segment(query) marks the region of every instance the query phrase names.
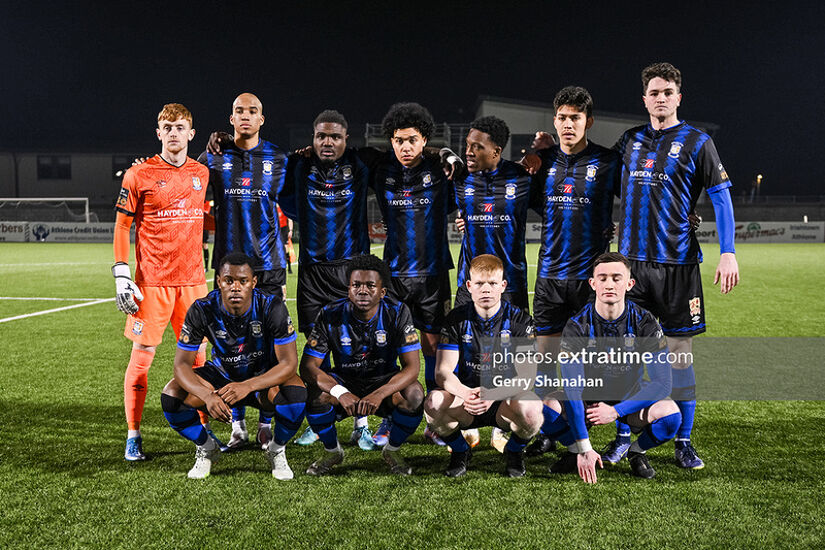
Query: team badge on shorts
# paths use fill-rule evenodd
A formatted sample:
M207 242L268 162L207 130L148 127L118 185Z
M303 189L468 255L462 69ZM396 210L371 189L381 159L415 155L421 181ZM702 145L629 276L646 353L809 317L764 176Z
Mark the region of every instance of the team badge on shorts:
M133 323L132 332L136 335L141 335L144 327L144 323L142 321L136 320Z
M262 326L260 322L258 321L251 321L250 324L251 329L253 337L260 337L262 334Z
M700 320L701 308L701 301L700 297L693 297L689 302L689 308L692 319L693 324L697 324Z
M192 186L194 190L199 191L202 189L202 185L199 177L194 177L193 175L192 180Z
M590 182L594 181L596 176L597 170L597 166L595 165L588 165L586 169L586 181Z
M386 331L382 330L378 330L375 334L376 340L377 345L382 346L386 345L387 339L387 335Z
M678 158L680 152L683 145L681 142L672 142L670 150L668 154L668 157L673 158Z
M516 195L516 185L511 183L507 183L505 187L505 198L509 200L515 199Z
M265 160L262 164L263 168L263 174L266 175L272 175L273 163L273 162L269 160Z

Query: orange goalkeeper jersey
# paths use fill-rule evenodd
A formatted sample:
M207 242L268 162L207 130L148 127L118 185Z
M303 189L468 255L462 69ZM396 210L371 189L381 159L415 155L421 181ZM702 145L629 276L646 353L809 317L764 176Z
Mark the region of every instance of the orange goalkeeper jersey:
M207 168L189 157L181 167L175 167L156 155L144 163L131 168L126 172L117 202L117 210L134 218L136 226L136 258L135 283L144 286L187 286L205 283L202 249L203 209L209 172Z

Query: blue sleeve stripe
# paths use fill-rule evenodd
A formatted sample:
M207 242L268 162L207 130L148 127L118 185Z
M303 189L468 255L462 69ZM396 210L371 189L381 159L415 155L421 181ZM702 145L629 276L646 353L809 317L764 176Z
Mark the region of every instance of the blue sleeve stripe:
M437 349L442 350L447 350L456 351L459 349L458 345L454 344L443 344L439 343Z
M184 350L189 351L198 351L200 346L199 345L199 344L194 345L190 344L185 344L178 342L177 347Z
M721 191L728 188L732 187L732 183L730 181L726 181L719 184L709 188L707 190L708 193L711 194Z
M421 349L420 343L414 343L416 344L411 344L400 348L396 351L400 354Z
M326 357L326 353L321 353L312 349L308 348L304 348L304 353L316 358L323 359Z
M298 334L294 333L293 334L285 338L279 339L274 339L273 341L275 345L282 345L287 344L293 342L297 340L297 335Z

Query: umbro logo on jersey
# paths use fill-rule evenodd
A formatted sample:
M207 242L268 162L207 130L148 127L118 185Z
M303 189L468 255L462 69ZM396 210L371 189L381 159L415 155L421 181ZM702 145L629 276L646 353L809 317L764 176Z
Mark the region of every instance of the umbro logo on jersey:
M492 212L493 210L494 204L492 203L484 203L483 206L483 212L488 213Z

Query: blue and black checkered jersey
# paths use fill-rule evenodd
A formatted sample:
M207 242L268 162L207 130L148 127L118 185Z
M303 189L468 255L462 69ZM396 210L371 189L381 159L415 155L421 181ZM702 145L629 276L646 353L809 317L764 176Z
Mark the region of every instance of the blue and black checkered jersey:
M621 197L619 251L630 259L671 264L694 264L702 261L701 250L695 234L690 228L688 217L703 190L710 192L728 188L731 184L711 138L705 133L683 122L663 130L654 130L650 124L627 130L615 147L622 157Z
M224 308L219 290L214 290L205 297L197 300L189 307L178 341L178 348L190 351L197 351L203 339L207 338L213 347L210 363L229 379L233 381L242 381L262 374L278 363L274 346L287 344L295 341L297 336L286 306L280 298L257 290L253 290L251 307L241 316L234 316Z
M384 260L388 265L393 276L412 277L439 275L453 268L453 264L447 235L448 215L456 209L452 184L443 173L439 156L425 155L417 167L409 168L402 166L393 152L389 151L383 154L372 173L372 183L387 231L387 238L384 249Z
M216 270L219 262L227 253L242 252L254 260L253 271L266 271L286 267L287 258L280 232L277 213L277 197L285 181L287 157L282 150L268 141L261 140L257 146L248 150L241 149L233 143L225 147L221 154L202 153L198 160L209 168L216 226L212 266Z
M603 232L612 225L612 202L619 189L620 159L617 152L589 142L585 149L575 155L567 155L557 145L538 153L543 164L534 177L531 206L543 216L541 246L538 259L538 276L543 278L583 280L589 278L595 258L606 250L609 244Z
M520 164L503 159L495 170L471 173L462 181L457 181L455 185L456 200L461 217L466 221L458 264L458 287L464 286L469 277L469 266L472 259L481 254L492 254L501 259L504 265L504 277L508 283L508 291L516 292L527 287L527 265L525 255L525 236L530 193L530 176Z
M369 238L367 216L367 200L369 189L369 173L367 166L353 149L347 149L343 156L333 164L322 163L314 154L308 158L298 155L291 156L288 179L279 199L284 213L297 221L300 239L299 265L320 263L342 263L352 257L369 253Z
M509 343L513 338L534 338L535 334L533 321L530 315L506 301L501 301L501 306L498 312L488 319L483 319L477 312L473 303L469 302L452 310L448 315L442 329L438 349L458 351L459 356L456 374L463 385L472 388L480 387L492 364L491 353L497 350L500 345Z
M569 353L592 352L603 352L611 350L656 354L667 347L667 341L657 320L651 313L631 301L626 301L625 311L616 320L610 321L604 319L597 313L593 302L589 303L577 314L569 319L562 333L561 351ZM627 398L637 393L643 382L645 371L645 364L640 362L631 364L593 361L583 365L585 378L602 379L612 395ZM588 389L583 389L582 399L588 401Z
M317 358L325 358L329 352L332 356L332 373L345 377L374 378L400 371L397 361L399 354L421 349L409 308L404 304L389 298L382 299L375 315L369 321L361 321L356 316L352 302L347 298L342 298L324 307L319 313L303 352Z

